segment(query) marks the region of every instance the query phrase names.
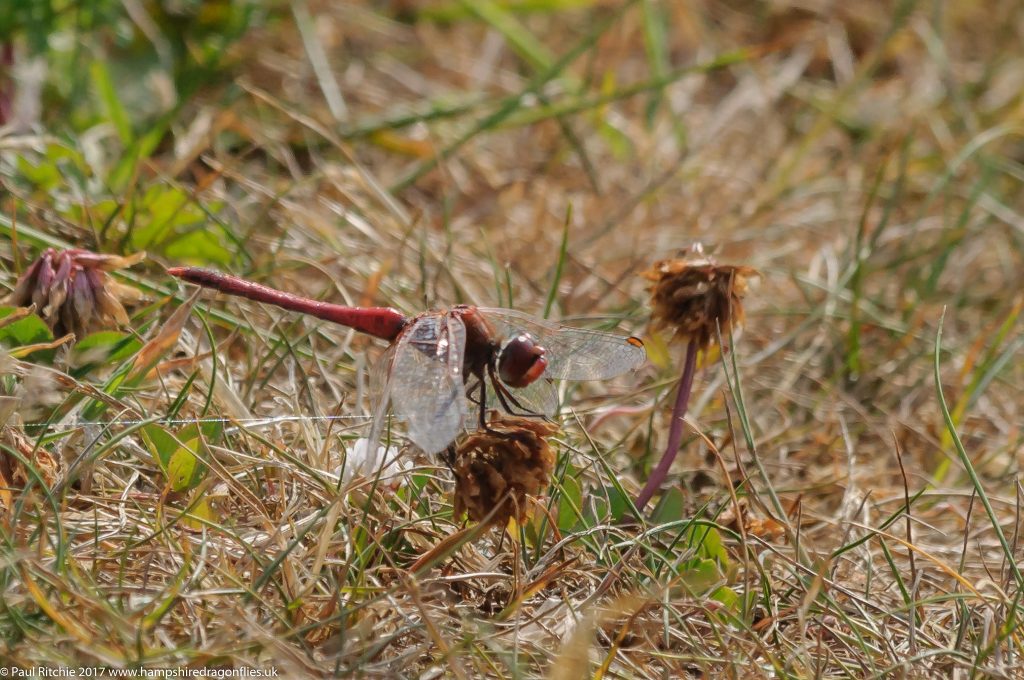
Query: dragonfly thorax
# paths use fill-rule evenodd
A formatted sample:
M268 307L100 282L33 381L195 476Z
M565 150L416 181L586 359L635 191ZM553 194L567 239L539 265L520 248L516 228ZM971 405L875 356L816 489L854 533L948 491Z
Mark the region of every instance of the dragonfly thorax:
M545 349L536 343L535 339L527 333L522 333L510 339L504 344L499 353L497 360L497 367L499 376L504 383L512 387L520 388L531 384L543 374L548 365Z

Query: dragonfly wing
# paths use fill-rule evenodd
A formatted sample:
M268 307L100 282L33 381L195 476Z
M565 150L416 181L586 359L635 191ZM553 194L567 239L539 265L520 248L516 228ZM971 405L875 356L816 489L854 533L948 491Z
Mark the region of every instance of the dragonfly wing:
M642 343L639 339L614 333L570 327L536 318L513 309L479 309L505 338L524 332L531 334L547 352L548 366L543 376L548 378L572 380L591 380L608 379L638 368L646 361L646 353Z
M511 390L515 398L531 412L551 417L557 414L559 404L557 391L554 384L547 378L542 377L525 387Z
M509 402L513 412L523 412L551 417L557 414L558 408L558 395L554 384L548 379L541 378L523 388L513 388L507 385L503 385L512 395L518 404ZM498 409L505 410L495 391L493 384L488 379L487 386L486 404L488 409ZM475 409L479 409L477 389L473 389L472 398L467 397L471 412L476 413Z
M514 411L524 410L530 413L547 416L554 416L558 409L558 396L556 388L550 379L543 377L522 388L509 388L510 393L518 404L510 403ZM491 402L497 404L501 402Z
M459 317L447 314L419 317L399 338L391 366L389 394L396 416L408 423L408 437L427 454L443 451L458 435L464 425L466 414L464 378L462 374L466 335L465 326Z
M391 385L390 376L398 343L394 343L387 348L374 365L370 373L369 390L371 413L371 428L368 438L370 446L376 446L385 425L388 406L390 402L390 391Z

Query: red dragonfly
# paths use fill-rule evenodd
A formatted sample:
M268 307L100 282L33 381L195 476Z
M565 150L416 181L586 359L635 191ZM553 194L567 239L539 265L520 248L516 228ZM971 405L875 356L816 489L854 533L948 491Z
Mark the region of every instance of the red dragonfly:
M514 415L553 416L558 400L551 380L594 380L611 378L640 367L647 357L641 339L611 333L567 327L512 310L461 305L408 317L393 308L343 306L302 297L204 268L173 267L167 273L194 284L311 315L391 342L371 380L377 398L370 441L377 441L389 401L397 418L407 422L408 438L429 455L447 449L467 424L470 408L467 399L478 408L480 426L486 428L487 402L499 404Z

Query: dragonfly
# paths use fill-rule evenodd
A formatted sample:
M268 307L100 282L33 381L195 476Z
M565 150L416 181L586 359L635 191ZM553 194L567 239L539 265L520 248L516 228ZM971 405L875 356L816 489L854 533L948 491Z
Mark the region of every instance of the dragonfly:
M553 380L605 380L636 370L647 360L643 342L637 337L561 325L510 309L488 308L462 304L409 317L394 308L346 306L307 298L224 273L197 267L174 267L167 270L170 275L199 286L269 304L345 326L391 343L371 374L371 392L374 396L370 442L378 441L389 404L396 418L406 423L407 438L428 455L448 450L471 420L470 410L476 408L481 429L486 429L488 404L496 405L517 416L551 417L557 409L557 396Z

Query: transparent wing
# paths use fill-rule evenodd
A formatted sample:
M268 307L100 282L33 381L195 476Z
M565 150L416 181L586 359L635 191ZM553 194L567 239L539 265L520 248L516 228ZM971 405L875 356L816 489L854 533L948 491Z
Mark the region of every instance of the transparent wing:
M508 388L516 401L528 412L548 416L554 416L558 410L558 396L556 388L550 379L543 377L522 388ZM514 409L516 404L510 404Z
M504 385L519 404L509 403L514 412L524 412L551 417L557 414L558 408L558 395L554 384L548 379L542 378L523 388L514 388ZM505 410L495 391L492 382L488 379L486 383L486 406L488 410L493 409ZM477 400L479 396L478 388L474 387L472 394L467 394L467 401L470 417L476 417L480 406Z
M395 354L398 346L397 342L388 347L371 369L369 383L369 392L371 412L371 428L368 438L370 446L377 446L385 425L388 406L390 402L390 394L391 384L390 377Z
M397 417L408 422L408 437L427 454L443 451L457 436L462 429L466 418L465 392L462 368L466 336L465 326L460 318L447 314L420 317L399 337L391 363L389 387L387 392Z
M502 336L508 337L518 332L526 332L532 335L547 352L549 364L544 374L546 378L573 380L589 380L608 379L638 368L646 361L646 353L641 341L637 338L607 332L575 328L539 319L515 310L480 307L480 311Z

